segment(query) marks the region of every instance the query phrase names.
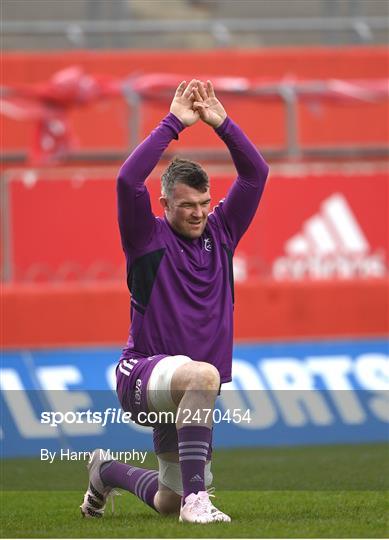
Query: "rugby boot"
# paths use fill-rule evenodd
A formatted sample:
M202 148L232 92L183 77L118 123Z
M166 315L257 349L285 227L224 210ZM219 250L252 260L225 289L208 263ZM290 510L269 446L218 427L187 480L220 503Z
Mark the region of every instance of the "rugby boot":
M214 496L205 491L201 491L196 494L192 493L186 497L180 511L179 521L184 522L204 524L218 522L231 522L231 518L219 510L211 503L210 498Z
M83 517L90 518L99 518L103 517L105 507L107 499L113 490L113 488L103 484L100 474L100 469L103 464L113 460L111 459L102 459L100 449L95 449L87 465L87 468L89 472L89 483L88 488L84 496L84 500L80 507Z

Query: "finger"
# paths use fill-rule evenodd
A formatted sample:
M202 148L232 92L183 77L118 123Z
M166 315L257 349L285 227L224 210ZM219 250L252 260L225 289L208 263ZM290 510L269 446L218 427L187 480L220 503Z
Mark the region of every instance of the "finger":
M202 82L200 82L197 86L198 91L202 99L205 100L208 98L208 95L204 86Z
M186 83L185 79L184 81L181 82L177 88L175 93L175 97L180 97L183 93Z
M208 105L202 101L195 101L192 106L194 110L203 111L209 108L209 105Z
M202 97L201 97L199 92L198 87L194 87L193 89L193 93L195 97L196 101L202 102L200 101L202 101Z
M211 81L209 80L207 80L207 90L209 97L216 97L215 94L214 88Z
M204 120L207 118L207 107L204 106L202 102L201 103L197 102L197 105L193 107L194 112L199 115L200 118Z
M197 81L196 79L192 79L184 91L182 95L186 98L190 98L189 97L193 89L193 87L197 85Z

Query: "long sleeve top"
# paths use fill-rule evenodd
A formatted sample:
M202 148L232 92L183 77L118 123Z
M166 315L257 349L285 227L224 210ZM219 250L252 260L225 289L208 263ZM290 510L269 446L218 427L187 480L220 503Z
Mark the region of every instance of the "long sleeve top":
M208 216L207 224L201 237L193 239L186 238L176 232L165 218L154 217L145 181L172 140L177 138L185 126L170 112L144 141L136 148L121 167L117 183L118 203L118 218L122 244L127 263L127 282L131 295L131 323L129 339L121 357L127 359L153 356L159 354L173 355L184 354L195 360L209 362L219 370L222 382L231 381L234 291L232 259L236 246L255 215L264 187L269 168L260 154L238 126L228 117L215 131L228 147L238 175L225 197Z

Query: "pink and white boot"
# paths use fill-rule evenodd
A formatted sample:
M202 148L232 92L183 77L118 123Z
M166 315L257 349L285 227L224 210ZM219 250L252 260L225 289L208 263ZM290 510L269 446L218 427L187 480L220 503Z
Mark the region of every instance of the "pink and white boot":
M179 519L180 522L196 523L203 524L217 522L231 522L231 518L219 510L211 503L210 498L214 496L206 491L201 491L196 494L192 493L186 497L183 506L181 507Z

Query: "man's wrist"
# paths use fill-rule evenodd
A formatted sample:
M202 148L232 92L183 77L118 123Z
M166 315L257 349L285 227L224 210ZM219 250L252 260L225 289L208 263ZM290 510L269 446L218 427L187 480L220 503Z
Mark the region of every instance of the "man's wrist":
M171 127L177 131L177 134L184 130L187 127L178 116L171 112L169 112L165 119Z
M229 119L228 115L226 115L226 116L220 124L216 127L214 127L215 130L219 135L223 133L224 129L227 124Z

